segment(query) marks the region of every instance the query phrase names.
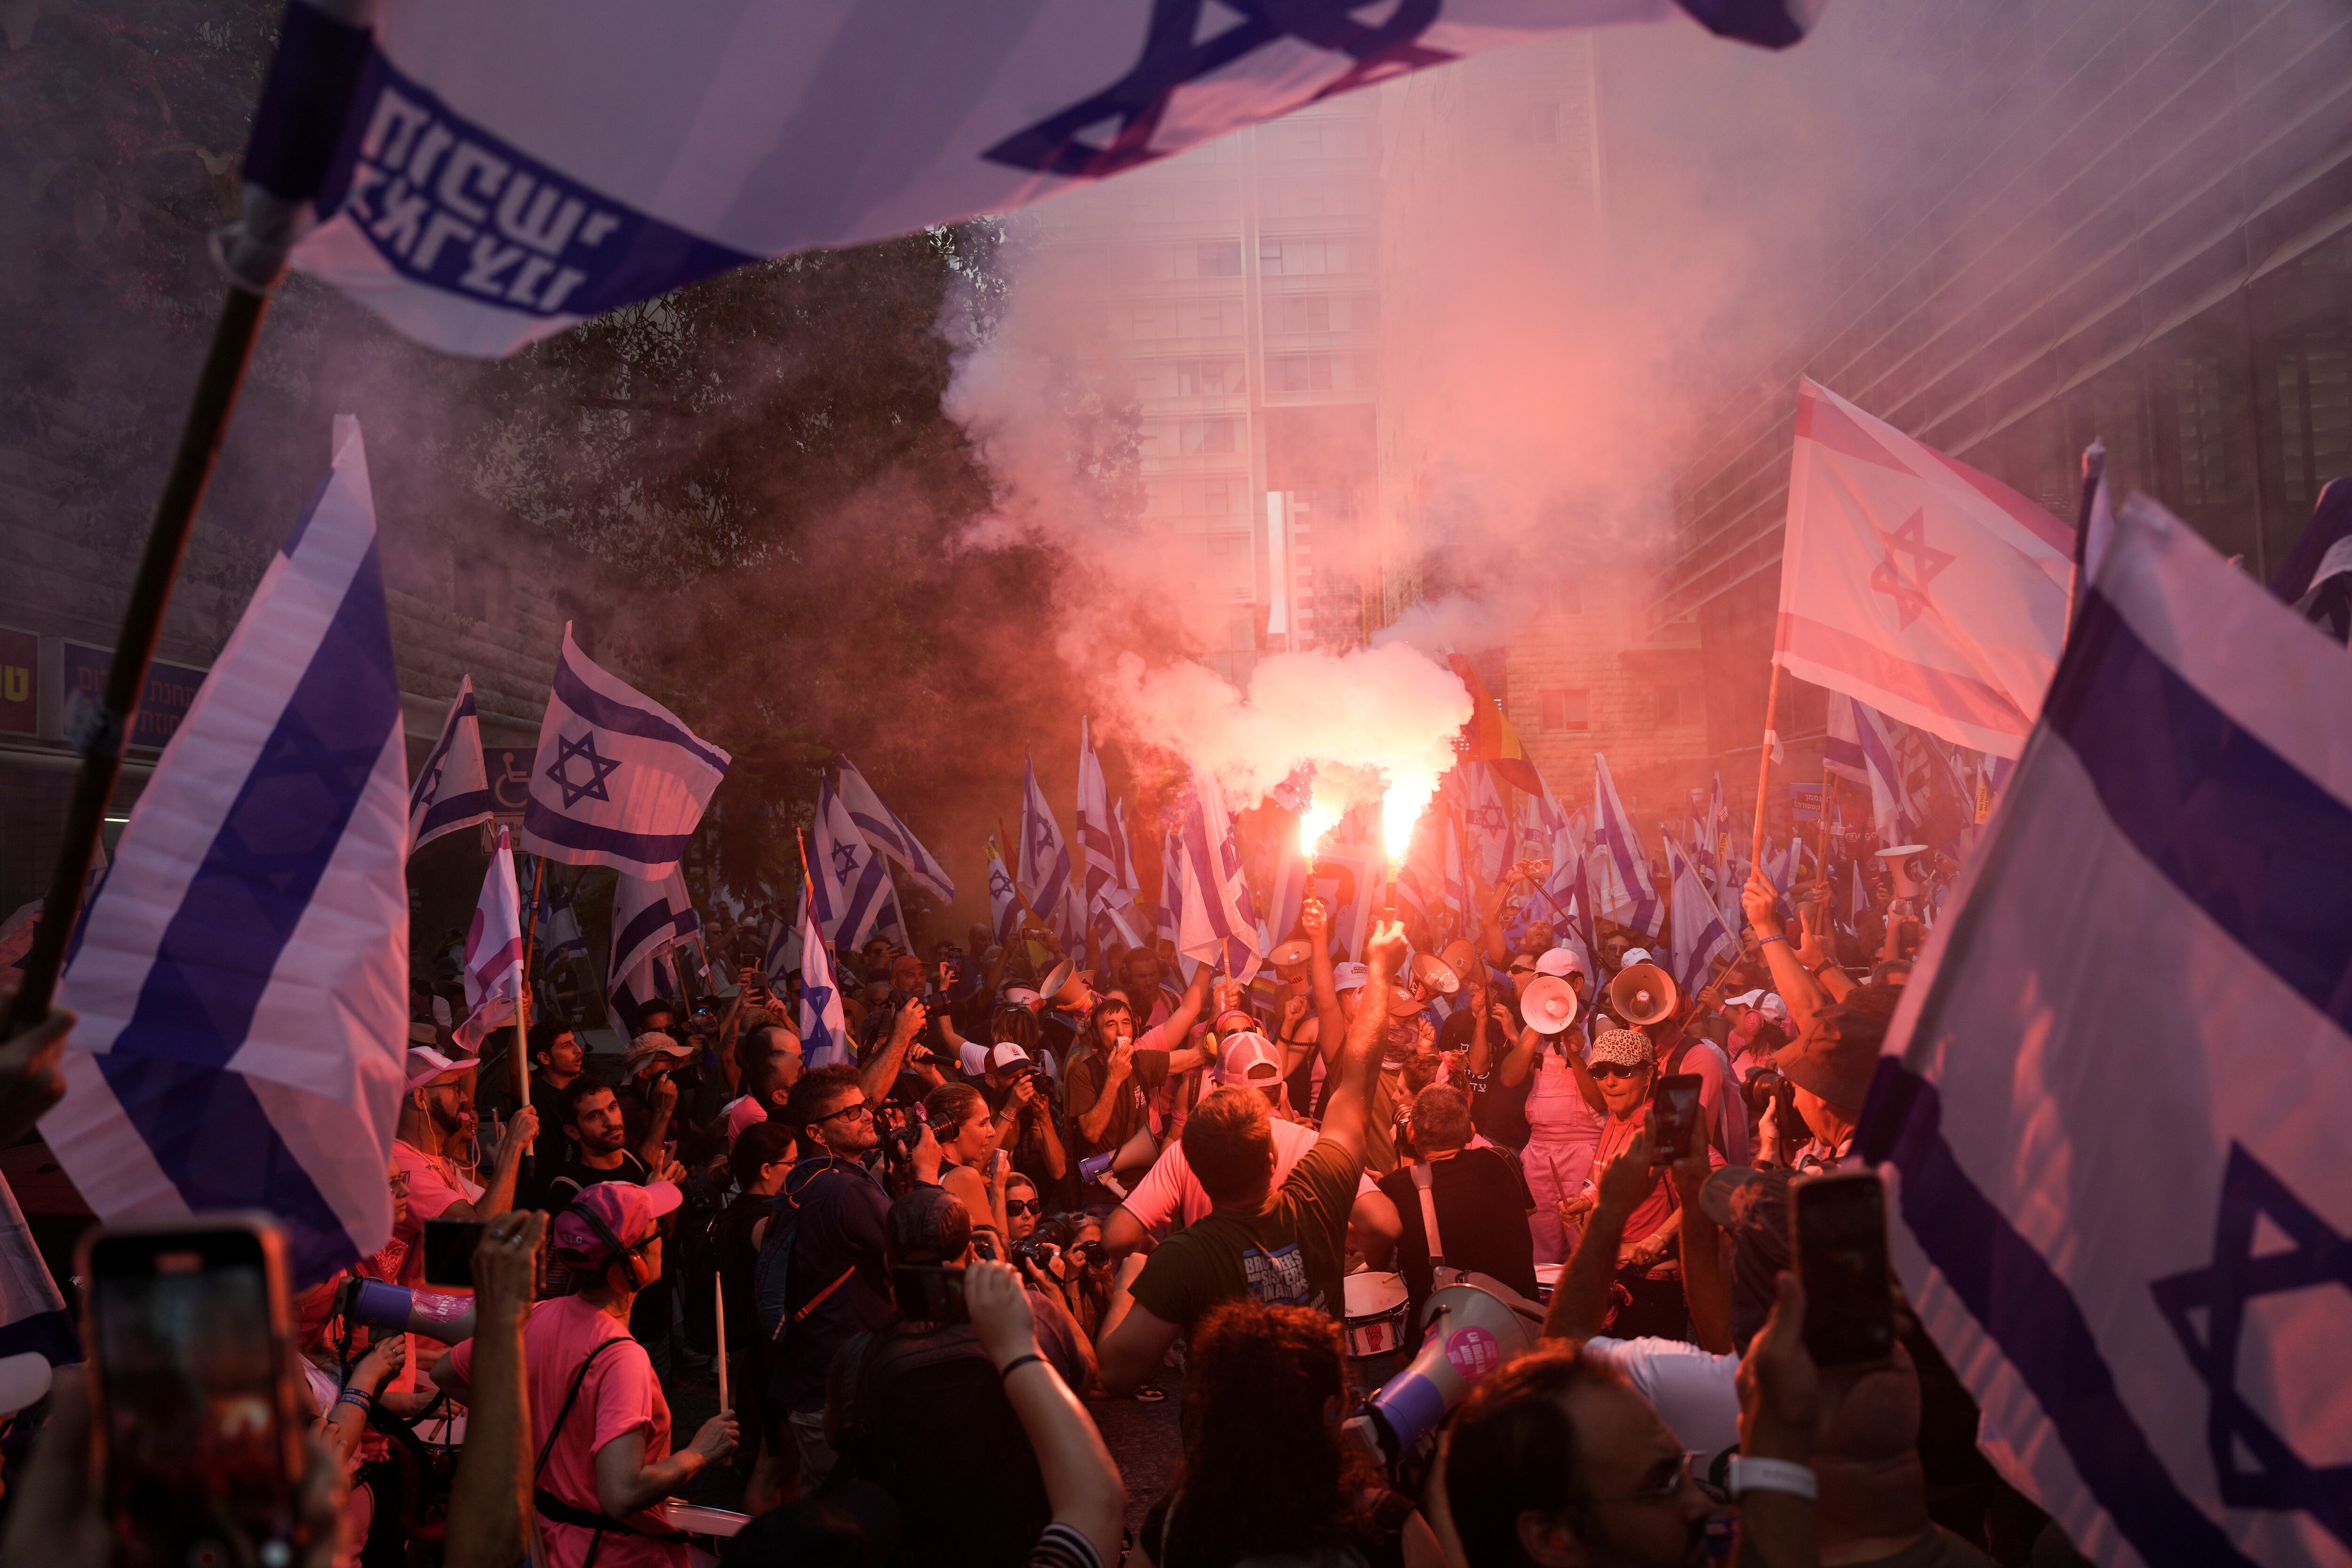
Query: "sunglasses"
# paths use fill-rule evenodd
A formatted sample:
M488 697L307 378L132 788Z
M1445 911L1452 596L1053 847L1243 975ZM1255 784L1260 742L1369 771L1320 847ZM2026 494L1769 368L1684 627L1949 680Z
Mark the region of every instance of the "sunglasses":
M1004 1201L1007 1216L1035 1215L1042 1213L1042 1201L1008 1198Z
M1593 1065L1590 1069L1596 1079L1611 1078L1632 1078L1639 1076L1644 1069L1611 1062Z

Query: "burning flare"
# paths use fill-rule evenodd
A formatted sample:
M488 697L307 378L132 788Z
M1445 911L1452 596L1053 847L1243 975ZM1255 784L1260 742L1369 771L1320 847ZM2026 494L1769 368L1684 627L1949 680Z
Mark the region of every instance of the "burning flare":
M1425 771L1400 771L1390 773L1381 805L1382 833L1385 851L1391 866L1391 880L1408 848L1415 827L1437 788L1438 775Z

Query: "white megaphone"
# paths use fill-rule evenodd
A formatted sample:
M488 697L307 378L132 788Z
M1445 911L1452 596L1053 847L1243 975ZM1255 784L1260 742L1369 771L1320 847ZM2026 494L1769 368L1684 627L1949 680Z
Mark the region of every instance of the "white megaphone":
M476 1303L474 1295L416 1290L381 1281L356 1278L346 1280L338 1299L337 1310L355 1322L375 1328L417 1333L451 1345L474 1337Z
M1612 1007L1626 1023L1635 1027L1661 1020L1673 1013L1679 1000L1675 985L1667 972L1654 963L1639 963L1627 965L1610 984L1609 994Z
M1391 1466L1465 1397L1472 1385L1538 1343L1544 1310L1487 1275L1470 1274L1460 1282L1433 1291L1423 1310L1425 1341L1412 1363L1369 1397L1363 1410L1345 1423L1344 1433L1379 1455Z

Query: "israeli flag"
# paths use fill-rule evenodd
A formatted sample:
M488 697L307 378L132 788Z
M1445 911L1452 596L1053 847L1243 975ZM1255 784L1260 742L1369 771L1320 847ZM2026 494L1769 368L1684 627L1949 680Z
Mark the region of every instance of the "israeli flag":
M1692 861L1668 836L1664 839L1672 898L1669 951L1675 977L1686 996L1701 992L1712 976L1715 961L1738 956L1738 942L1727 929Z
M1595 752L1594 847L1596 850L1596 915L1638 931L1654 934L1658 930L1658 900L1645 856L1641 855L1633 825L1621 803L1604 756Z
M1868 785L1872 798L1875 833L1883 846L1910 842L1919 832L1924 814L1906 785L1898 757L1899 722L1843 694L1832 692L1829 699L1824 764L1831 774Z
M409 802L411 852L445 835L493 820L493 802L487 777L474 691L469 675L461 678L461 686L440 734L412 785Z
M801 985L796 1013L805 1068L856 1064L838 986L829 956L816 928L813 889L805 886L799 927L801 942Z
M1091 742L1089 720L1082 716L1076 829L1084 863L1084 903L1087 917L1087 930L1106 948L1114 942L1131 948L1141 944L1140 924L1134 905L1135 890L1123 819L1110 798L1106 779Z
M1220 786L1212 773L1195 769L1183 803L1178 952L1215 966L1245 984L1255 975L1262 957L1255 905L1244 876L1242 858Z
M393 1220L384 1177L401 1092L408 1014L408 795L400 703L362 439L356 419L337 417L331 474L276 556L131 815L108 881L89 911L61 997L81 1018L65 1058L67 1097L41 1123L50 1149L103 1221L172 1220L210 1209L261 1208L279 1218L298 1281L308 1283L383 1247Z
M580 651L567 622L539 740L522 826L521 847L562 864L606 866L634 877L657 881L673 871L730 761L728 753L699 740L673 712L599 668Z
M569 879L555 879L541 898L536 926L536 941L541 953L548 962L586 961L588 952L576 910L574 889Z
M1043 0L1016 8L917 0L887 9L764 0L689 12L604 0L412 0L379 6L299 0L289 5L247 153L245 221L228 258L241 275L264 282L290 245L296 265L337 285L417 340L458 353L505 353L585 317L663 294L717 271L807 247L867 241L1020 205L1139 165L1232 130L1402 72L1570 28L1671 16L1670 0L1574 0L1533 9L1518 0L1414 4L1369 20L1346 8L1217 10L1196 0ZM1790 0L1682 0L1713 31L1778 47L1801 38L1811 6Z
M817 923L840 950L855 950L862 946L887 911L895 913L895 895L884 859L862 836L829 780L822 783L809 852Z
M628 1040L641 1032L638 1026L641 1008L656 997L674 994L674 980L656 961L673 946L699 936L702 925L680 874L675 868L658 880L622 874L616 880L612 905L610 957L608 966L608 1005L615 1030Z
M2344 1141L2352 1102L2352 655L2315 632L2155 503L2131 497L2082 603L2036 726L1953 904L1930 940L1890 1031L1856 1148L1890 1167L1895 1261L1927 1327L1982 1406L1985 1450L2094 1560L2105 1564L2294 1565L2352 1561L2352 1363L2342 1331L2352 1277L2352 1194Z
M945 869L900 819L886 807L852 763L845 756L839 760L838 793L852 822L868 846L902 868L942 901L953 901L956 887Z
M464 987L470 1016L453 1031L457 1043L468 1052L478 1054L483 1042L497 1027L513 1023L523 985L523 940L516 874L508 829L501 826L464 948Z
M1072 878L1072 861L1058 823L1045 800L1034 773L1034 755L1024 752L1024 807L1015 869L1018 886L1038 919L1050 926L1064 943L1078 940L1084 931Z
M994 837L991 836L987 844L991 922L995 942L1000 944L1010 944L1018 931L1021 913L1013 879Z

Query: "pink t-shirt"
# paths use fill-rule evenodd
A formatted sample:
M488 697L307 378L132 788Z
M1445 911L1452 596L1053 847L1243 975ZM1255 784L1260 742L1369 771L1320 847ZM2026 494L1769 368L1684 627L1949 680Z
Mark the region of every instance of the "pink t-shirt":
M1121 1205L1155 1236L1164 1236L1175 1223L1189 1226L1210 1213L1213 1205L1208 1195L1190 1169L1181 1142L1171 1142ZM1276 1118L1269 1123L1276 1157L1273 1185L1278 1188L1293 1168L1320 1136L1314 1128ZM1359 1195L1378 1190L1369 1172L1360 1173Z
M532 1423L532 1454L547 1446L548 1434L581 1363L601 1342L616 1339L625 1342L597 1356L534 1484L568 1504L598 1512L593 1457L611 1442L636 1429L645 1431L644 1463L656 1463L671 1453L671 1414L646 1352L612 1316L574 1295L542 1300L533 1307L524 1328L526 1384ZM686 1568L688 1559L683 1545L608 1531L595 1558L599 1568ZM547 1546L548 1568L581 1568L594 1533L586 1528L553 1522L542 1516L538 1520ZM469 1382L474 1344L470 1339L451 1350L453 1370ZM661 1516L649 1510L632 1516L631 1524L658 1531L670 1528Z
M747 1128L768 1119L767 1110L750 1095L744 1095L730 1102L723 1110L725 1134L728 1147L731 1150L735 1139Z

